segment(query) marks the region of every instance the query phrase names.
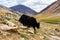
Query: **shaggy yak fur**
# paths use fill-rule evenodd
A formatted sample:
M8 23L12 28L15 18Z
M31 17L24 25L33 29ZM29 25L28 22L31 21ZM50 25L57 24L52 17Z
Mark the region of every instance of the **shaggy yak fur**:
M19 23L20 21L23 25L29 27L27 28L32 27L33 27L35 33L36 33L36 29L35 28L39 29L40 27L39 28L40 24L40 23L36 21L37 20L33 17L28 16L26 15L22 15L19 20Z

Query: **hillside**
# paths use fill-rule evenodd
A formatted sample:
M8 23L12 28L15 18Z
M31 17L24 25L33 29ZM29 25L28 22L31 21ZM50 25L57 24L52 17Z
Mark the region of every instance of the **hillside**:
M23 5L17 5L9 8L12 9L12 10L20 12L21 14L32 15L30 14L35 15L37 14L37 12L30 8Z
M40 11L38 15L35 16L35 18L40 21L41 25L42 28L40 29L40 30L42 34L42 32L41 29L43 29L43 32L46 32L47 34L45 35L47 38L49 38L48 40L60 40L59 38L60 38L60 36L59 37L56 37L57 35L55 34L55 36L52 36L52 37L51 36L49 36L50 33L49 32L51 32L54 35L55 32L56 32L56 30L58 31L59 28L60 28L60 1L59 0L53 3L43 10L41 12ZM58 35L60 35L60 32L57 32ZM55 38L58 38L58 39L55 39ZM55 30L54 32L52 31ZM49 37L51 37L50 39ZM54 29L57 28L57 29ZM47 29L50 29L50 30ZM50 31L48 32L48 31ZM52 37L54 37L52 38ZM46 29L45 29L46 28ZM50 29L51 28L51 29ZM60 31L60 30L59 30ZM47 39L46 40L47 40Z
M27 34L26 27L23 26L18 20L20 17L20 15L7 9L0 7L0 40L60 40L60 31L59 27L60 29L60 24L51 24L43 22L40 22L40 29L35 30L38 32L35 34L31 32L29 32L34 30L31 28L30 31L29 30ZM52 28L52 26L53 26L53 27Z
M16 12L10 9L9 8L2 5L0 5L0 15L4 15L2 14L6 15L4 14L9 14L13 16L14 15L17 17L19 17L21 15ZM17 18L17 19L18 19L19 18Z
M53 23L60 23L60 1L57 1L48 6L49 6L40 12L40 14L36 15L36 18L38 18L39 20L45 21L45 22L52 23L53 22ZM53 21L54 21L54 22Z

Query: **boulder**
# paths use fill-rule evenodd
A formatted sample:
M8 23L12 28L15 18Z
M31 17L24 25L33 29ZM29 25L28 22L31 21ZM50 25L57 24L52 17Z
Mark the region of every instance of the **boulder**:
M7 21L6 24L11 27L16 27L16 26L13 22Z
M0 30L9 30L13 29L14 30L19 28L17 27L11 27L7 25L2 25L1 27L0 25Z

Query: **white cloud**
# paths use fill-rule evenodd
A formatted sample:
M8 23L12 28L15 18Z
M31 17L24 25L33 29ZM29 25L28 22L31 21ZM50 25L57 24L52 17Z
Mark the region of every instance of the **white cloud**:
M0 5L3 5L9 7L15 5L17 5L17 1L15 0L0 0Z
M28 6L32 5L30 6L41 4L43 4L42 1L38 0L39 1L35 0L27 0L23 3L20 3L24 5L30 5ZM45 4L45 3L44 2L44 4Z
M46 5L38 5L31 7L38 12L39 12L46 7L48 6Z
M49 5L53 2L57 0L0 0L0 4L5 5L5 6L10 7L18 4L22 4L27 6L33 9L38 12L40 11Z
M33 9L38 12L45 8L46 7L55 1L57 0L27 0L23 3L20 3L27 6Z
M57 0L41 0L42 3L46 4L50 4L55 1Z

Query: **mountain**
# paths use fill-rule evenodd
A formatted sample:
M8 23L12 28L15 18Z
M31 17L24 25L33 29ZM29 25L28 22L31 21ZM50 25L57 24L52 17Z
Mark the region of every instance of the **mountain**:
M38 20L43 20L47 22L49 19L49 22L55 21L56 22L60 22L59 19L60 21L60 1L58 0L54 2L50 5L40 12L38 13L40 14L36 15L36 18L40 19Z
M12 10L20 12L21 14L25 14L30 15L28 14L36 15L37 13L37 12L30 8L23 5L17 5L9 8L12 9Z

